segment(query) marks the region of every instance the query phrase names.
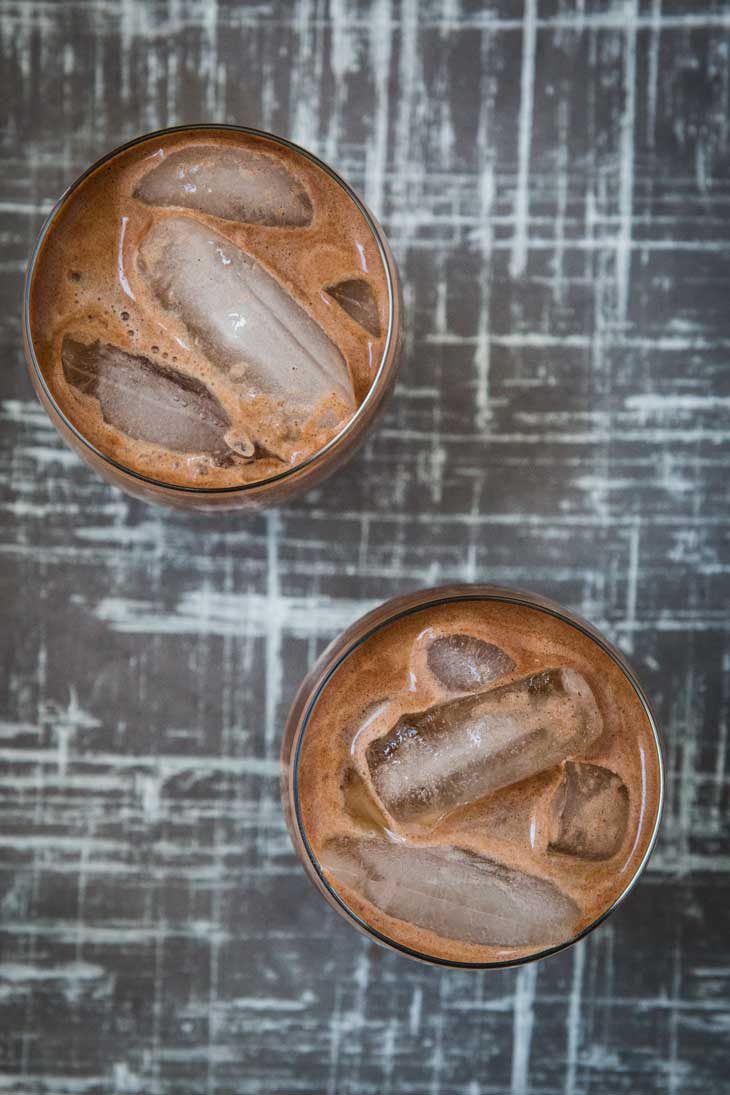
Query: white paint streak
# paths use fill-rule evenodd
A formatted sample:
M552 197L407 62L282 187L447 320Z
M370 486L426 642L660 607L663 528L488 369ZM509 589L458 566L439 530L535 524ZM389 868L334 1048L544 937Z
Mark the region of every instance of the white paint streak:
M383 217L385 212L385 186L388 164L390 100L389 85L392 39L390 0L376 0L370 27L370 49L374 89L373 132L367 147L365 194L368 203L378 217Z
M619 195L619 214L620 220L616 256L617 278L617 315L620 323L626 322L630 290L631 254L630 248L632 229L634 170L634 137L636 102L636 57L638 0L625 0L626 26L624 52L624 109L621 119L620 140Z
M652 23L650 38L648 67L647 90L648 99L647 104L647 138L650 149L654 147L656 138L656 123L660 42L662 19L661 11L662 7L662 0L652 0L652 7L651 11Z
M421 986L416 986L413 991L409 1012L409 1028L410 1034L414 1037L420 1033L422 1009L423 997Z
M266 684L265 717L265 739L267 750L271 750L278 728L276 720L281 687L281 639L282 605L280 596L278 547L279 519L277 512L273 511L267 515L267 568L266 623L265 627L266 643Z
M636 628L636 614L639 579L640 536L641 531L639 518L631 530L629 536L629 556L627 568L626 596L624 649L627 654L632 654L634 649L633 633Z
M331 638L376 604L372 601L351 601L318 596L291 597L279 594L276 548L275 523L272 518L269 523L267 594L253 593L225 594L193 590L184 592L178 605L172 611L147 602L120 597L106 597L94 607L94 615L118 632L161 634L199 634L238 635L242 637L265 637L267 642L267 687L275 704L280 685L277 669L277 660L282 632L305 638L310 634ZM267 725L273 727L276 711L268 708Z
M493 166L490 162L485 162L482 168L479 183L481 232L480 240L481 260L479 284L480 294L478 327L474 355L474 364L476 376L475 406L477 431L486 430L489 418L490 329L491 325L490 309L491 303L493 229L491 223L495 185ZM484 159L488 154L490 100L483 91L480 109L478 144L480 159ZM483 36L482 55L486 49Z
M588 943L584 940L574 945L572 950L573 960L573 970L567 1012L567 1033L566 1066L564 1089L564 1095L576 1095L576 1087L577 1071L583 1015L582 998L585 959Z
M523 275L526 267L529 225L529 185L532 132L537 30L537 0L524 0L524 5L521 71L521 92L518 128L518 163L514 205L515 225L510 260L510 276L516 279Z
M0 981L4 981L17 984L41 981L56 981L75 982L94 981L107 977L106 971L99 965L86 962L73 962L46 967L15 962L0 962Z
M534 1004L538 971L538 965L533 963L519 968L516 975L514 1003L511 1084L512 1095L526 1095L529 1089L529 1073L530 1055L534 1023Z

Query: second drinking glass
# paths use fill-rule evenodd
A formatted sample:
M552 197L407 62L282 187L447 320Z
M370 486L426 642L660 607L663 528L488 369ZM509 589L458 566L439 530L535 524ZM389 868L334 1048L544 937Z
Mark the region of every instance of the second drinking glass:
M553 954L593 929L629 892L645 865L657 836L663 793L662 761L657 730L648 700L622 655L585 621L540 596L486 586L452 586L409 595L381 606L353 625L328 648L301 687L288 719L283 751L283 798L294 845L308 874L328 903L368 936L406 954L430 962L478 968L513 964Z

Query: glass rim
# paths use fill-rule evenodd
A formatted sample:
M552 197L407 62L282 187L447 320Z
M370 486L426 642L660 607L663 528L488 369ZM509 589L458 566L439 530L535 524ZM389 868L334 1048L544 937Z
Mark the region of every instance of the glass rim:
M51 407L76 440L96 458L145 485L183 494L210 496L233 495L262 489L284 481L310 468L322 458L332 453L354 430L369 409L375 404L382 382L395 351L395 324L397 275L394 260L390 257L381 228L355 190L326 162L296 143L268 131L238 124L205 122L167 127L142 134L114 148L90 165L61 193L43 222L27 264L23 293L23 330L27 352L34 375ZM31 289L38 259L45 241L57 216L70 198L89 177L115 157L139 144L175 133L220 130L244 134L271 141L303 156L337 183L355 204L374 238L385 273L388 299L388 327L381 357L376 373L364 399L350 419L327 444L297 464L265 478L232 486L212 487L178 484L146 475L114 459L91 442L60 407L49 386L38 361L31 332L30 313Z
M346 917L365 933L391 949L427 963L451 968L480 970L516 967L552 956L574 945L591 933L613 913L633 889L642 875L656 844L665 801L665 774L662 741L651 704L624 655L587 621L550 599L539 594L486 585L457 583L427 589L389 599L358 619L323 652L320 661L325 662L330 651L345 634L360 627L369 618L401 602L407 602L367 628L355 641L349 641L311 693L299 717L291 783L297 830L312 868L320 884ZM571 939L517 958L483 962L463 961L427 954L401 943L375 928L351 908L326 878L309 840L302 815L299 776L302 748L306 732L319 699L336 672L351 654L381 629L415 613L443 604L455 603L466 600L501 601L541 611L575 628L598 645L624 675L635 692L648 721L655 747L658 772L658 796L656 814L647 847L636 869L614 901L594 920Z

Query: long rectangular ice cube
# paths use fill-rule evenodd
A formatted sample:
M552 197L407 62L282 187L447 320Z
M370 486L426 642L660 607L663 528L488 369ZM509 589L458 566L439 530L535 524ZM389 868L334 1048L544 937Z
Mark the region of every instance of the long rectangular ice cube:
M442 845L429 846L391 843L375 838L342 837L331 838L325 845L320 860L335 886L342 883L389 915L456 941L491 946L548 946L567 941L576 934L580 911L574 901L549 881L541 879L466 850Z
M156 298L186 326L212 364L226 372L239 365L236 375L243 395L263 394L277 401L293 427L326 400L336 400L341 409L352 412L355 407L353 388L347 365L338 348L292 296L259 262L216 231L189 216L167 216L154 223L139 247L139 270Z
M587 748L600 734L604 723L589 685L581 674L570 668L550 668L499 688L439 704L425 711L402 716L390 732L372 742L365 753L374 788L390 815L401 823L433 824L456 807L471 803L487 793L536 774Z

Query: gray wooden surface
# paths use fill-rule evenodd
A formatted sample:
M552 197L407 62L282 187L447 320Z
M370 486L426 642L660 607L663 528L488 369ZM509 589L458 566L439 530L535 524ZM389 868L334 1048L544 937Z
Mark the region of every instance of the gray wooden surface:
M2 721L0 725L0 1091L44 1093L431 1095L702 1093L728 1092L730 856L728 852L730 357L730 3L707 0L404 0L230 4L223 2L0 2L2 451ZM331 161L360 189L384 223L403 271L408 321L401 384L368 447L329 485L286 509L253 518L197 519L139 505L102 484L65 449L34 399L23 365L19 317L23 264L49 204L88 162L138 132L195 119L243 122L285 133ZM656 702L666 735L669 784L663 832L649 872L625 906L585 943L541 965L486 975L424 968L361 940L311 889L291 851L278 802L278 747L287 707L306 668L333 635L378 600L447 578L488 580L540 590L585 614L625 649Z

